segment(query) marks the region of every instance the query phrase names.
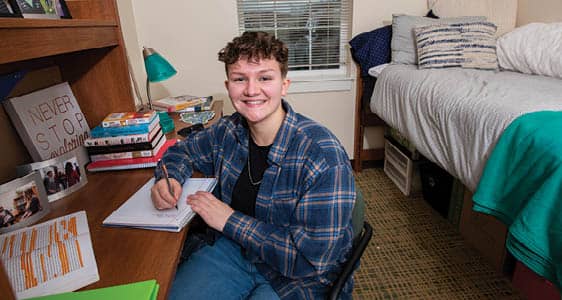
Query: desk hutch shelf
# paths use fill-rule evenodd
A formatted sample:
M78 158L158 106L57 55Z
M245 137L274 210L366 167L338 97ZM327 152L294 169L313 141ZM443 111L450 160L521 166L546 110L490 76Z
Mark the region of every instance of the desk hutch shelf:
M67 4L74 19L51 20L41 19L0 18L0 74L7 74L20 70L34 70L54 67L60 76L47 76L37 79L35 83L23 90L21 94L61 82L68 81L77 100L91 128L97 124L111 111L134 110L134 101L130 87L130 82L126 56L116 4L114 0L68 0ZM0 162L0 183L15 178L15 166L30 162L30 157L2 107L0 111L0 132L5 146Z
M55 69L58 76L46 76L38 78L28 86L21 90L22 94L61 82L68 81L75 96L90 126L94 128L109 112L135 110L134 100L131 90L126 54L115 0L66 0L67 5L73 18L60 20L42 19L0 18L0 76L21 70L30 71L44 69ZM0 135L2 139L2 155L0 155L0 182L4 183L15 178L15 167L21 164L30 163L31 159L27 151L4 110L0 107ZM0 294L4 300L13 298L6 276L0 267Z

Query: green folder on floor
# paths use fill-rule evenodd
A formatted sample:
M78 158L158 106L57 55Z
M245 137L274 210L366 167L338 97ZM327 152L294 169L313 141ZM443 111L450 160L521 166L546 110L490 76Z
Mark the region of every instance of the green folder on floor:
M31 299L42 300L90 300L113 299L128 300L126 299L137 300L156 300L158 294L159 286L155 279L145 281L97 289L74 292L70 292L34 298Z

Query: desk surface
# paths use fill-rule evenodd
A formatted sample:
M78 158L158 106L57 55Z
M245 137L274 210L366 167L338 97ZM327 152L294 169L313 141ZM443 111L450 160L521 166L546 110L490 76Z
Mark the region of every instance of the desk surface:
M87 173L88 183L78 191L60 200L51 203L51 212L41 222L82 210L86 212L100 279L100 280L82 289L92 289L152 279L156 279L160 286L158 299L166 299L175 274L181 248L183 244L187 233L186 229L178 233L137 229L102 227L102 221L125 201L153 176L153 168L143 169L118 171ZM217 115L208 123L212 124L222 116L223 101L215 101L213 109ZM10 291L6 291L5 274L0 275L0 295L11 295ZM178 121L178 115L172 115L176 125L176 131L189 125ZM177 137L175 133L169 133L168 139ZM0 273L4 272L0 267Z

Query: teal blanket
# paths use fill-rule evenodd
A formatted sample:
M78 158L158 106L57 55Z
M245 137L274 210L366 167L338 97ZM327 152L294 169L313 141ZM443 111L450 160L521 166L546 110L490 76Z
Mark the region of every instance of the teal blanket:
M474 210L493 215L508 226L507 248L516 258L538 274L548 279L562 289L562 111L542 111L523 115L511 123L501 136L487 163L474 196Z

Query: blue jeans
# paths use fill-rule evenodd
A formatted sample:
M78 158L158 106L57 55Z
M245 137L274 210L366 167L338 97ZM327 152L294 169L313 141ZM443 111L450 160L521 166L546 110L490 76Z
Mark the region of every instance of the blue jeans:
M254 265L243 256L239 245L226 237L221 237L211 246L205 246L191 255L188 260L179 265L176 275L169 294L169 299L257 299L280 299L269 283L259 272Z

